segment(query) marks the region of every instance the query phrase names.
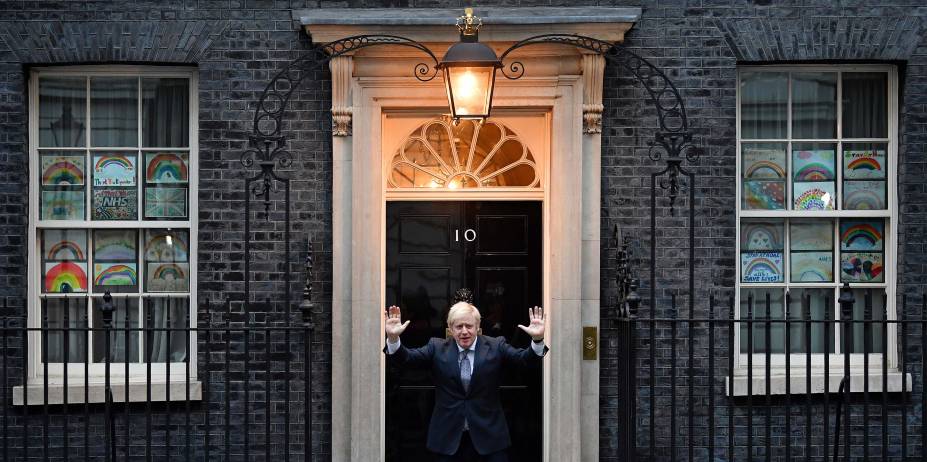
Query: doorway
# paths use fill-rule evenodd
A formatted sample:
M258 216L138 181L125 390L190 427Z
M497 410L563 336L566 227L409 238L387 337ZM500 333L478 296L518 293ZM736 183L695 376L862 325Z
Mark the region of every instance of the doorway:
M403 344L411 348L423 346L430 337L446 337L446 316L457 289L466 288L472 290L474 304L480 309L482 335L505 337L510 344L520 348L529 348L530 338L516 326L527 323L527 307L542 304L542 201L389 201L386 207L386 305L399 305L404 318L412 321L402 337ZM434 389L429 371L388 367L386 374L385 396L386 418L386 461L391 462L425 462L433 459L424 446L434 401ZM502 383L501 398L512 441L509 457L512 462L537 462L541 460L543 443L542 372L539 368L529 370L507 369Z

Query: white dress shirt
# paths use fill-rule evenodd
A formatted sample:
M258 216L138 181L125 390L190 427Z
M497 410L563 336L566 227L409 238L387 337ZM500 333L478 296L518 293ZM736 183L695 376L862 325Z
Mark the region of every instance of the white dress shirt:
M534 353L539 356L544 356L544 342L538 343L531 340L531 348ZM392 354L398 350L401 344L401 339L397 339L396 343L391 343L387 338L387 354ZM474 362L473 352L475 351L478 337L474 339L474 341L470 348L470 352L468 354L468 358L470 359L471 373L473 372ZM463 348L457 343L458 352L463 351ZM462 360L458 357L458 361Z

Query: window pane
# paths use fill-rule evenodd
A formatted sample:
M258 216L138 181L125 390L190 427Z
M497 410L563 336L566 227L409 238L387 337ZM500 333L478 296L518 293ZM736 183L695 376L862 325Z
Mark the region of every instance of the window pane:
M853 321L876 320L884 320L885 302L885 294L884 289L855 289L851 291L854 297L853 316ZM883 342L883 324L877 323L854 322L852 329L853 333L851 353L884 353ZM841 325L842 335L846 335L845 326ZM841 351L845 349L842 341L839 346ZM866 343L867 339L869 343L867 347Z
M842 74L843 83L842 88L842 136L848 138L882 138L887 137L888 114L887 89L887 73L875 72L856 73L848 72Z
M100 293L108 291L112 293L138 292L137 230L95 230L94 235L94 274L93 291Z
M794 143L792 153L793 183L792 202L794 210L834 210L836 202L836 191L835 182L836 176L835 151L835 145L831 143Z
M743 289L741 293L740 310L740 320L752 319L761 321L752 323L740 322L741 348L741 353L749 353L748 347L750 343L751 327L753 344L752 353L766 353L767 330L769 331L770 351L774 353L784 353L785 341L784 337L785 327L783 322L765 322L766 319L777 320L784 320L783 289Z
M786 156L786 143L744 143L741 150L742 158L742 208L750 210L780 210L785 208Z
M791 352L796 353L808 353L809 345L812 353L834 352L835 331L833 323L814 322L812 321L834 320L833 310L834 296L832 289L814 288L791 289L789 298L790 302L789 313L790 319L805 320L792 324L790 336ZM809 318L812 322L808 322Z
M181 362L186 360L186 336L190 334L186 330L174 330L188 327L189 305L186 298L151 298L146 300L146 322L151 329L146 332L146 354L151 362Z
M110 362L126 362L126 354L128 350L128 362L140 362L139 347L139 331L131 329L139 329L139 319L138 300L134 298L118 298L114 297L112 301L114 308L113 315L113 328L110 334ZM105 339L102 308L104 303L102 298L94 298L93 319L94 334L93 339L93 361L99 363L105 362Z
M840 224L840 235L841 257L840 266L841 282L884 282L883 238L885 225L883 220L879 219L859 220L843 219Z
M189 85L187 79L169 78L144 78L142 82L142 122L143 142L145 147L185 147L189 145Z
M82 77L75 78L65 77L51 77L39 79L39 147L77 147L85 145L86 120L86 79Z
M785 138L787 134L787 114L788 82L786 73L754 72L746 72L741 74L740 92L741 106L741 137L745 139L766 139Z
M99 147L133 147L138 145L138 78L93 77L90 84L91 92L91 138L92 146Z
M80 153L57 151L44 151L39 154L40 162L39 170L40 180L40 218L44 220L85 220L85 180L86 176L85 153Z
M792 73L792 139L811 139L836 138L836 73Z
M189 235L187 230L153 229L145 232L146 292L187 292L189 288L189 274L188 251Z
M744 220L741 225L741 273L743 282L783 282L783 221L750 221Z
M832 282L834 278L833 231L833 223L829 220L817 220L813 221L791 221L790 226L790 282Z
M886 173L887 145L883 143L845 143L843 147L843 197L842 208L846 210L883 210L887 208Z
M86 328L87 322L86 300L82 298L72 298L48 298L41 301L48 317L48 330L46 334L47 347L43 360L52 363L64 363L66 358L69 363L85 362L87 355L87 332L82 330L70 330L66 333L65 329L79 329ZM44 347L44 343L40 348Z
M96 153L92 156L93 168L93 190L92 195L93 203L92 220L136 220L138 216L137 154L128 152L113 152L111 153Z
M49 230L41 230L42 250L42 258L44 274L43 292L52 293L86 292L88 287L87 274L87 230Z
M177 152L165 152L161 153L146 153L145 186L145 219L186 219L188 215L187 201L189 180L189 173L188 154Z

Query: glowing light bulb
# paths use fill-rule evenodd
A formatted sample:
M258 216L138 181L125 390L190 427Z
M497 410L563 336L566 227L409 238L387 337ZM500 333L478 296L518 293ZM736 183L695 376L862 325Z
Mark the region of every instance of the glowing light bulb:
M448 184L448 188L451 189L457 189L459 186L458 182L455 180L456 181L452 181Z
M437 188L440 186L435 180L431 180L429 184L427 185L431 188Z

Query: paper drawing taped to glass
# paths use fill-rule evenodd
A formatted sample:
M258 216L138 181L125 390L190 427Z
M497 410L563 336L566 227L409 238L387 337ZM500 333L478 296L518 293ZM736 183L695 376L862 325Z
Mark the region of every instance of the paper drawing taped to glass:
M785 165L786 155L785 151L773 149L752 149L744 148L742 158L743 170L743 178L752 180L759 179L784 179L786 176L786 169Z
M43 186L81 186L85 184L85 159L83 155L43 155L41 159L42 183Z
M134 155L118 154L98 154L93 156L94 167L93 174L93 186L136 186L136 160Z
M743 181L743 206L745 209L762 210L771 210L784 209L785 199L785 189L783 181Z
M741 251L783 250L782 227L782 222L743 222L741 230Z
M791 254L790 261L790 277L792 282L833 282L833 256L832 252L796 252Z
M41 219L46 220L83 220L85 213L84 191L41 191Z
M146 230L145 250L144 251L146 261L151 262L184 262L188 261L187 231L153 230Z
M831 221L822 221L818 222L792 222L790 225L790 250L795 251L826 250L832 250L833 246L833 226Z
M844 192L843 209L850 210L883 210L887 207L885 181L844 181Z
M746 252L741 254L742 282L769 283L782 282L783 278L783 252Z
M185 292L189 290L189 263L148 263L146 267L146 289L150 292Z
M62 293L87 292L87 267L85 262L76 262L66 261L64 262L45 262L44 287L44 291L51 293Z
M186 204L187 188L146 188L145 193L145 218L185 218L187 214Z
M793 208L796 210L811 211L816 210L834 210L836 196L834 191L835 187L833 182L797 182L793 184Z
M881 220L842 220L840 226L840 232L841 250L862 251L883 250L884 222Z
M43 255L46 260L68 261L69 260L86 260L86 230L42 230L42 243Z
M835 155L833 150L825 150L805 150L793 151L793 177L794 181L813 182L832 180L835 178Z
M187 155L186 153L146 153L146 182L158 184L163 183L185 183L189 181Z
M94 261L135 261L136 257L136 230L96 230L94 233Z
M844 179L884 179L886 176L885 168L886 162L886 151L881 149L875 150L845 150L843 153L843 175Z
M138 284L137 273L137 265L134 263L94 263L94 281L93 283L95 287L123 286L135 286Z
M135 220L137 216L137 189L133 188L95 188L93 192L93 220Z
M880 252L848 252L841 254L841 260L840 265L842 282L884 282L883 261L883 254Z

